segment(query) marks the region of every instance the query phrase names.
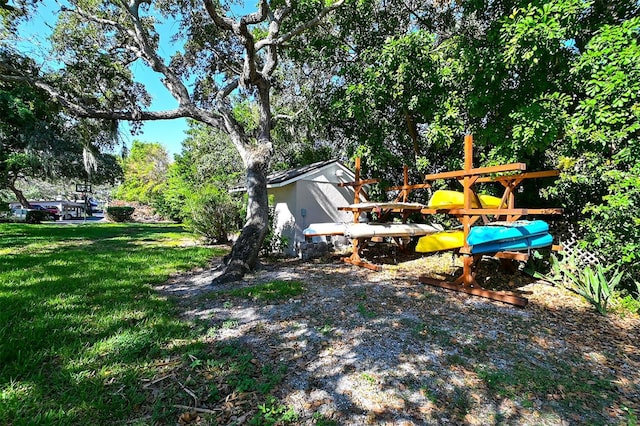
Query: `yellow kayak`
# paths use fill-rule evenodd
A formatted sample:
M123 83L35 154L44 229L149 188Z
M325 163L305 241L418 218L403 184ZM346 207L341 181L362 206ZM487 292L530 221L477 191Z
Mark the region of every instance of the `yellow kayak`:
M464 195L462 192L447 190L436 190L433 194L428 204L428 207L434 209L445 209L464 208ZM499 208L501 203L501 198L488 195L481 194L477 197L479 198L483 208ZM472 208L479 208L477 201L472 198Z
M458 248L462 247L464 244L464 232L461 230L448 230L424 236L419 239L415 250L416 252L425 253Z

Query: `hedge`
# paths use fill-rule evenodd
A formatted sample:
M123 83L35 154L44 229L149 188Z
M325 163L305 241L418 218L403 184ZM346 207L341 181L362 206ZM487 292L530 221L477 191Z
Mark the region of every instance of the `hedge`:
M132 221L132 215L135 210L135 207L125 206L114 206L106 208L107 218L115 222L127 222Z

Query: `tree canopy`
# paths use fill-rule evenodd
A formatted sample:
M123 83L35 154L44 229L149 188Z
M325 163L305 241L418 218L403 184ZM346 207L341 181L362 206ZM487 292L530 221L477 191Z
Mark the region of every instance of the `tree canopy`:
M122 159L122 166L124 173L123 183L114 191L113 196L119 199L127 201L139 201L143 203L149 204L158 196L165 182L167 173L169 166L169 156L165 148L158 143L144 143L135 139L127 156Z
M595 247L614 246L623 259L631 259L638 245L636 235L621 224L636 223L638 199L632 188L637 167L638 116L637 83L638 3L625 0L462 0L450 2L384 0L322 2L262 1L250 12L230 4L207 0L200 4L185 2L93 2L73 0L61 8L52 39L51 63L60 65L28 74L7 63L2 66L2 80L11 83L28 83L39 88L77 116L137 122L186 116L221 133L232 143L243 164L248 194L245 227L230 257L229 276L234 278L255 265L259 243L265 235L268 216L265 176L270 166L283 167L325 156L364 157L365 174L397 183L404 163L409 165L415 182L425 173L460 168L462 135L474 133L478 165L518 161L527 163L530 170L559 167L564 171L555 190L544 192L533 181L524 186L523 203L545 203L550 195L566 207L569 216L585 221L591 236L584 239ZM149 111L151 93L133 76L132 67L141 61L155 72L179 104L168 111ZM623 211L616 220L624 231L604 231L588 220L611 215ZM181 43L169 55L162 53L168 39ZM173 34L166 34L167 23L173 23Z
M58 14L52 39L52 50L46 61L63 66L38 75L28 75L9 65L2 68L2 79L11 82L27 82L45 91L59 103L79 116L115 120L139 121L185 117L207 124L228 135L243 161L247 177L246 184L248 197L246 223L240 236L234 245L223 280L237 278L255 266L260 245L266 234L268 225L268 201L266 191L266 174L273 149L271 135L274 119L271 108L271 79L277 68L281 51L291 41L342 5L343 1L274 2L260 1L256 10L237 18L230 5L207 0L200 4L180 1L151 3L137 0L130 2L92 2L72 0L62 5ZM134 81L131 67L140 61L160 75L162 82L178 103L178 107L167 111L149 111L150 96L143 84ZM158 26L167 22L175 22L173 38L184 40L184 47L170 57L162 56L161 38L172 36L162 32ZM234 96L254 104L258 113L258 121L252 127L234 114Z
M112 142L110 124L87 119L79 120L65 114L55 102L43 91L22 83L0 82L0 189L10 189L21 204L28 206L28 202L20 188L20 182L26 179L67 179L90 180L96 183L110 182L114 183L121 173L120 167L113 161L113 156L99 152L98 146L110 146ZM31 65L26 59L13 56L3 52L4 60L19 60L25 66Z
M561 168L562 174L553 190L545 191L534 181L527 182L518 198L523 205L555 204L564 206L567 219L581 221L585 244L610 264L628 269L640 243L636 231L640 201L633 186L639 161L637 150L639 118L637 64L640 6L637 2L581 0L414 2L392 1L351 4L299 44L307 47L296 53L294 65L333 77L325 81L307 80L305 89L316 128L328 128L348 154L364 157L364 174L385 179L383 185L401 181L402 164L409 164L413 182L420 182L424 174L460 168L462 135L473 132L478 164L486 165L524 161L530 170ZM627 276L627 283L638 279L637 271Z

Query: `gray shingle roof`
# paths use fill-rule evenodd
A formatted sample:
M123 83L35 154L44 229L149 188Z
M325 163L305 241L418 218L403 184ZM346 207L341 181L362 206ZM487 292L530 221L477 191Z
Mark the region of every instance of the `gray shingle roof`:
M284 171L280 171L270 174L267 178L267 184L272 185L279 184L296 178L312 171L320 169L325 166L338 161L339 160L328 160L307 165L297 168Z
M293 180L308 173L322 168L328 165L340 161L335 159L333 160L323 161L299 167L298 168L275 172L267 176L267 185L272 185L281 186L280 184ZM246 191L244 184L231 189L230 192L241 192Z

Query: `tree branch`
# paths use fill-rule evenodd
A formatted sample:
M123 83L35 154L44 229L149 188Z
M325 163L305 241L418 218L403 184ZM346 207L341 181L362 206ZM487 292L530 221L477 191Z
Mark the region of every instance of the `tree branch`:
M269 10L268 4L266 0L261 0L258 6L259 10L246 16L242 17L240 21L240 25L250 25L257 24L264 21L267 17Z
M218 27L225 30L232 31L237 24L233 19L219 15L212 0L204 0L205 8L211 18Z
M274 38L277 38L280 31L280 27L283 19L291 12L291 8L290 1L286 1L286 6L277 10L271 15L272 19L269 26L268 36L265 40L270 42L274 40ZM261 72L264 77L267 78L273 73L278 63L278 45L272 43L267 44L267 50L266 59ZM255 51L259 51L258 46Z
M294 37L311 28L319 24L324 17L331 12L344 4L344 0L339 0L330 6L326 7L315 17L309 21L300 25L286 34L274 40L266 39L256 43L256 50L258 51L265 47L273 44L280 45L290 40Z
M145 121L162 120L180 118L193 118L210 124L220 128L222 123L221 117L211 113L207 113L191 105L165 111L113 111L94 108L81 104L69 98L48 83L22 76L0 74L0 81L19 83L27 83L46 92L53 99L79 117L115 120L138 121Z
M219 103L221 101L228 96L239 86L239 81L238 79L234 79L231 83L228 84L223 88L217 91L216 99Z
M78 7L74 9L69 8L65 6L61 6L61 11L63 12L76 13L87 20L101 25L107 26L111 26L130 35L130 36L134 36L133 32L128 29L116 21L111 20L103 18L100 18L96 16L86 12L82 9Z
M149 34L143 26L139 18L138 9L141 3L140 1L136 1L131 4L127 4L122 0L122 3L126 8L129 13L130 19L134 29L132 36L140 48L140 57L146 61L153 70L164 76L163 83L169 91L179 103L180 106L192 105L192 101L186 87L180 79L166 65L153 47L149 44Z
M248 86L252 84L257 85L262 77L256 70L256 54L255 41L253 35L249 32L248 25L256 24L263 21L267 18L269 11L268 5L265 0L261 0L259 6L259 11L243 17L238 21L222 16L218 13L212 0L204 0L206 10L216 25L221 29L228 31L232 31L239 39L245 49L244 63L240 81L241 85Z

